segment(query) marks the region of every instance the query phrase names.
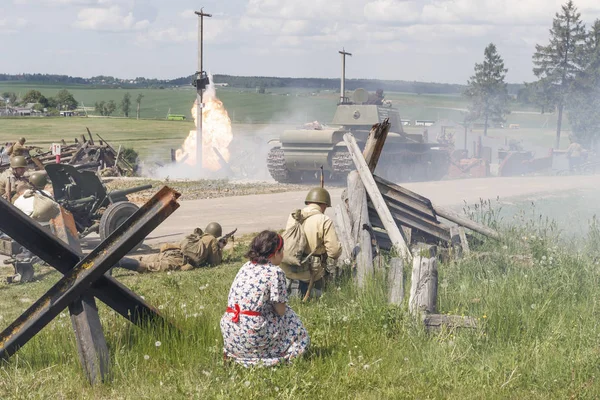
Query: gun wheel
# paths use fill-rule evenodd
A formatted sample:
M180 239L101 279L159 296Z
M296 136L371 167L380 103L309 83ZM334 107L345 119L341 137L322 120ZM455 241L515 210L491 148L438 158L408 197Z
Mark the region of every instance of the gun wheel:
M99 234L102 241L103 241L134 214L139 208L138 206L130 202L124 201L111 204L108 207L104 212L100 220ZM130 251L134 251L143 244L143 240L137 245Z

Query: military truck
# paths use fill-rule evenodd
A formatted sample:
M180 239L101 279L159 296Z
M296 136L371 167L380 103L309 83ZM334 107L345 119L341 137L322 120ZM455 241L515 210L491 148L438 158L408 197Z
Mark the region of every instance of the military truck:
M378 165L377 173L387 179L396 182L438 180L446 175L450 162L448 146L440 143L428 143L423 135L404 132L398 110L392 107L391 103L383 100L383 91L378 91L375 97L363 89L356 89L350 99L342 97L330 126L312 123L298 129L284 131L278 139L268 142L273 146L267 156L267 166L271 175L276 181L284 183L297 183L310 180L319 173L321 165L331 181L345 179L346 175L355 168L343 138L344 133L352 132L362 150L372 126L388 118L391 126L385 146Z

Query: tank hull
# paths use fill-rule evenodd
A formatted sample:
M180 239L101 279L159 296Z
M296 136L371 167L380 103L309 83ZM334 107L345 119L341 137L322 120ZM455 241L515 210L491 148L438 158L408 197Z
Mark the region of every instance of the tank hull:
M425 143L422 136L406 134L402 129L398 112L395 108L361 104L339 104L333 121L337 126L324 128L318 123L318 128L289 130L282 133L278 142L271 150L267 159L267 165L272 177L278 182L298 183L319 177L321 165L328 176L328 180L342 180L355 168L343 138L345 133L352 132L360 148L364 147L372 125L388 119L391 124L391 129L377 167L377 174L389 180L397 182L439 180L445 177L450 165L450 149L439 144Z

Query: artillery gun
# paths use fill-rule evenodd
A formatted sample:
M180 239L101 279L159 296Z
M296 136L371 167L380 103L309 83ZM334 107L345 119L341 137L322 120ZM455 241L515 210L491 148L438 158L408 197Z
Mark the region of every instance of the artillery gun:
M152 185L145 185L117 191L108 192L98 176L92 171L79 171L74 166L63 164L50 164L45 167L47 174L52 183L54 194L54 199L65 209L72 213L80 239L94 232L98 234L103 241L133 214L140 208L136 205L128 201L126 195L152 188Z
M355 169L352 159L343 140L343 135L351 131L362 150L372 126L388 118L391 125L386 144L379 162L379 174L389 180L397 182L434 180L442 179L447 173L450 163L449 146L438 143L428 143L423 135L405 133L402 127L399 111L392 107L391 103L383 100L383 92L378 90L377 95L370 95L365 89L356 89L350 99L345 96L344 69L341 81L341 97L330 127L319 124L307 124L303 128L284 131L278 139L268 142L273 146L267 156L267 167L272 177L278 182L295 183L310 179L322 167L328 173L330 180L343 180L349 172ZM344 56L350 53L340 52Z

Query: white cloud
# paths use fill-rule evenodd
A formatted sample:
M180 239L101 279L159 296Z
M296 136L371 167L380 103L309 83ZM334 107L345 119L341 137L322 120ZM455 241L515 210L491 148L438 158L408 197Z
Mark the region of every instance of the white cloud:
M23 18L2 18L0 21L0 34L12 34L17 33L27 26L28 22Z
M107 8L85 8L79 11L77 16L76 27L87 30L104 31L116 32L125 31L134 31L143 29L149 26L150 22L147 20L136 20L132 12L125 11L119 6L114 5Z

